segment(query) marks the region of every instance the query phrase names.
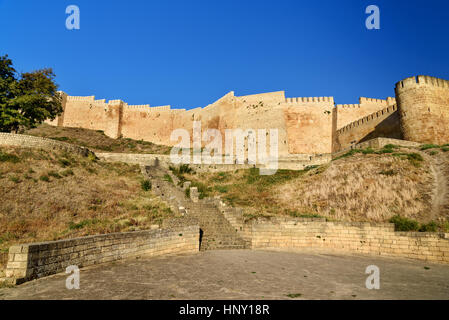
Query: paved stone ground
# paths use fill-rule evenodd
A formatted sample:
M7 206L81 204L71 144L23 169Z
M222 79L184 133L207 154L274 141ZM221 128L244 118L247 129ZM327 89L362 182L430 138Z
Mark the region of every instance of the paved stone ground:
M228 250L224 251L208 251L193 255L146 258L122 261L81 269L81 281L79 290L67 290L65 286L66 274L60 274L30 282L16 287L0 289L0 299L263 299L292 299L286 295L301 294L297 299L449 299L449 266L432 264L412 260L362 256L306 253L240 250ZM380 269L381 290L368 290L365 286L366 275L365 270L368 265L377 265Z

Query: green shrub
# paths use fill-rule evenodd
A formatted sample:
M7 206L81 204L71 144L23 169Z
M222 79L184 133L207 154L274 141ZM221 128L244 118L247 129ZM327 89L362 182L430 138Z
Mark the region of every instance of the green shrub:
M285 170L283 169L277 170L276 174L270 175L260 175L258 168L251 168L245 172L246 184L257 184L261 187L265 186L269 186L275 184L283 183L298 177L304 174L304 171Z
M70 230L76 230L84 228L84 227L96 224L100 222L98 219L89 219L78 222L80 223L69 222L69 226L68 226Z
M444 152L448 152L449 150L449 146L444 146L440 149Z
M425 150L436 148L438 148L441 146L434 144L425 144L421 146L420 149L420 150L424 151Z
M66 137L51 137L50 139L59 141L68 142L70 141L70 138Z
M62 171L61 174L62 176L66 176L65 177L70 175L74 175L74 174L73 170L69 169Z
M183 165L180 165L179 169L179 173L181 174L188 173L192 173L193 169L188 166L190 165L186 164L181 164Z
M10 176L9 179L11 181L15 183L20 183L21 181L18 177L14 176Z
M42 181L47 182L51 181L50 180L50 178L46 175L42 175L42 177L41 175L39 179Z
M382 149L375 153L380 154L389 154L394 152L394 149L382 148L384 149Z
M333 159L331 160L333 161L348 157L349 157L355 154L360 152L360 150L358 149L353 149L344 154Z
M71 164L69 160L65 159L61 158L63 159L58 159L59 164L63 167L66 167L70 165Z
M96 154L90 153L88 155L88 160L93 161L91 162L95 162L97 161L97 157L94 155Z
M53 171L49 171L47 174L47 175L55 178L60 179L62 178L57 172Z
M229 174L225 172L219 172L219 174L218 172L214 178L215 181L224 181L228 179L229 178Z
M163 180L167 181L171 183L173 183L173 180L169 174L165 174Z
M361 152L363 154L374 154L377 152L374 150L370 147L369 147L365 149L362 149Z
M419 229L420 232L437 232L438 230L438 226L436 222L432 221L426 224L422 224L420 228Z
M431 151L429 154L432 156L438 154L438 151Z
M419 224L417 221L396 215L389 220L389 222L394 224L396 232L397 231L418 231L419 229Z
M20 158L17 156L12 154L4 153L0 151L0 162L9 162L16 163L20 162Z
M395 149L399 148L399 146L392 144L388 144L383 147L385 149Z
M185 194L187 198L190 198L190 188L188 188L185 190Z
M228 187L226 186L215 186L215 190L221 193L227 193L228 191Z
M407 153L407 158L411 163L412 164L416 167L420 167L420 162L422 162L424 160L422 156L420 154L416 153L409 153L408 155Z
M205 184L198 182L192 181L191 186L192 187L197 187L199 195L199 198L202 199L208 196L209 194L209 189ZM190 189L189 192L190 194Z
M147 179L141 182L141 188L145 191L149 191L152 187L151 181Z
M424 160L422 156L420 154L416 153L409 153L408 155L407 153L407 158L410 160L422 161Z

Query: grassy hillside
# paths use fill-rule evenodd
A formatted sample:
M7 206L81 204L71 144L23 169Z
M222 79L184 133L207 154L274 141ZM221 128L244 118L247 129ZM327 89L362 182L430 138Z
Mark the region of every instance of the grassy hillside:
M48 138L87 147L93 151L102 152L133 153L169 154L171 148L167 146L157 145L147 141L130 139L126 138L114 139L106 136L103 131L98 131L80 128L74 128L58 127L42 124L36 128L25 131L24 134Z
M149 228L154 224L160 224L162 220L174 216L169 208L151 193L143 183L139 167L120 163L107 163L62 152L10 147L0 147L0 253L5 253L12 244L69 238L87 235L123 231L129 231Z
M431 172L429 158L436 155L426 154L419 150L402 149L392 146L379 150L368 149L350 152L329 164L300 171L279 170L274 176L260 176L257 169L215 173L180 173L178 169L173 171L183 179L191 180L205 196L219 195L227 203L244 208L247 217L282 215L301 217L309 217L320 216L332 221L361 221L386 222L396 215L426 223L435 218L431 214L432 200L434 189L434 178ZM443 229L448 226L448 216L440 215L438 225ZM440 155L449 163L449 152L445 153L443 148Z

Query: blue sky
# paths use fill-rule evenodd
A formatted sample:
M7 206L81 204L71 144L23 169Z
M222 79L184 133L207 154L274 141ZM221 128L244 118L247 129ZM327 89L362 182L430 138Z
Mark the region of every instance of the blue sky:
M410 1L398 0L349 1L321 0L310 1L288 0L267 1L243 0L165 1L47 0L34 1L0 0L0 55L9 54L17 70L22 72L47 67L54 68L60 88L71 95L94 95L99 99L121 99L131 104L171 105L177 108L203 107L232 90L239 95L285 90L287 97L314 96L334 96L337 103L357 103L359 96L382 98L394 95L394 84L405 77L422 74L449 79L449 0ZM365 8L372 3L380 7L381 14L381 30L367 30L365 26ZM79 6L81 13L81 30L66 30L66 7L72 4Z

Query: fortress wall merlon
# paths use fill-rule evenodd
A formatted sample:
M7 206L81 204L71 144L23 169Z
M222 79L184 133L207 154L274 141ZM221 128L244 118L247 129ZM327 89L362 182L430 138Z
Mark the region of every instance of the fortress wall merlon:
M67 101L83 101L94 102L95 100L95 96L67 96Z
M359 103L362 104L370 104L387 105L387 100L380 99L368 98L364 97L360 97L359 99Z
M445 88L449 88L449 81L442 79L429 76L418 76L417 79L417 83L420 84L425 84L438 87Z
M174 113L179 114L177 113L182 113L186 112L186 109L171 109L171 112Z
M99 104L106 104L106 99L101 99L99 100L94 100L94 104L98 105Z
M397 98L392 97L388 97L387 100L387 104L388 106L392 105L396 105L397 104L396 99Z
M167 106L158 106L152 107L151 106L150 111L156 112L154 111L171 111L171 106L169 105L165 105Z
M365 141L378 137L385 137L399 139L403 139L400 127L399 114L397 105L393 105L378 111L377 111L367 116L365 116L337 130L335 135L336 138L333 147L333 152L337 152L351 148L356 144Z
M413 76L400 81L396 83L396 91L400 91L407 90L411 88L415 88L421 86L427 86L443 88L449 88L449 81L439 78L423 75L419 75L417 76Z
M340 104L336 105L336 108L339 109L343 108L348 109L352 109L350 108L354 109L362 107L359 105L361 104Z
M404 89L413 88L411 87L416 87L417 83L417 78L416 76L412 76L402 80L396 83L395 89L396 91L400 91Z
M124 103L122 100L118 99L116 100L109 100L108 104L111 105L119 105Z
M334 104L334 98L332 97L294 97L292 98L287 98L285 99L285 103L292 104L312 103L323 102L330 103Z
M144 105L126 105L124 106L124 110L129 111L148 111L148 110L150 107L150 105L148 104Z
M351 123L369 115L375 112L383 109L391 105L396 104L395 99L390 97L384 100L364 97L359 97L359 104L340 104L336 106L336 112L337 124L336 129L338 130Z
M349 124L338 130L337 129L337 133L342 133L349 130L353 128L355 128L372 120L374 120L384 115L395 112L397 109L397 105L393 105L386 108L359 119Z

